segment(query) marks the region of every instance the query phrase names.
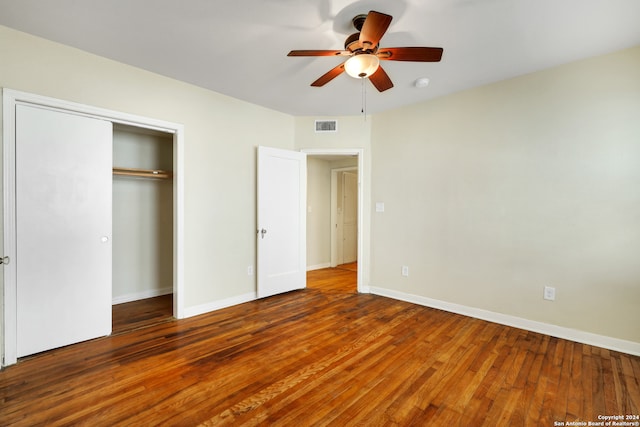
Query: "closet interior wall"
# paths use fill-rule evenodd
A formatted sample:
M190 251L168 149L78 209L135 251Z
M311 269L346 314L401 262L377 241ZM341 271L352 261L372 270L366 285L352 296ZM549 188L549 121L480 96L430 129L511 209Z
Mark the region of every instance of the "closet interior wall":
M113 227L112 232L113 262L113 305L173 293L173 183L171 178L140 177L114 174L113 181ZM127 168L171 171L173 167L173 135L136 127L114 124L113 133L113 168Z

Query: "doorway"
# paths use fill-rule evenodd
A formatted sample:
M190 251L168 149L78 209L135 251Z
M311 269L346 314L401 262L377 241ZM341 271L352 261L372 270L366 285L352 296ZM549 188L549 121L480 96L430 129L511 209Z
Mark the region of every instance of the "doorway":
M112 184L112 244L113 248L112 279L112 314L114 334L173 319L173 263L167 261L173 257L173 136L168 133L115 123L113 127L112 149L114 170Z
M329 206L318 205L318 201L309 201L307 215L310 220L320 209L330 217L327 221L327 227L314 227L313 221L308 221L307 236L307 241L312 243L315 238L324 241L322 245L308 245L309 270L314 270L326 268L344 268L356 273L356 279L355 290L366 293L362 279L363 266L367 262L363 257L363 235L362 231L363 215L363 153L363 149L303 149L310 160L322 160L329 165L324 174L331 183L323 200L329 200ZM345 180L353 194L350 195L354 203L345 211L342 187ZM347 220L348 240L353 240L352 253L345 258L344 242L345 234L345 220ZM317 250L317 246L326 247L321 255L309 253Z

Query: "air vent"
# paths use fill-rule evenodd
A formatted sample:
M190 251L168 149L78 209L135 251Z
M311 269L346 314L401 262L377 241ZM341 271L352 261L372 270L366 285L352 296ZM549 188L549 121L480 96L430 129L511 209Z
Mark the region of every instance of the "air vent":
M337 121L335 120L316 120L315 123L315 131L318 132L337 132Z

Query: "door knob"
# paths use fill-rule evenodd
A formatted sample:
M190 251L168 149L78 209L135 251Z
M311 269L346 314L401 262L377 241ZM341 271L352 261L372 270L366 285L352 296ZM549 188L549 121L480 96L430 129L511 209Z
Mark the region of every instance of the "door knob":
M261 238L264 239L264 237L267 232L267 230L263 228L264 229L262 229L258 232L261 234Z

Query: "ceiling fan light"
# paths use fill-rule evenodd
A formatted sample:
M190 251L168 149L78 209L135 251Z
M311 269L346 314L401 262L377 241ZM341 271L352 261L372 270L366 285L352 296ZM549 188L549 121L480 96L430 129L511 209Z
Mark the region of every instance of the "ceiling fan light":
M370 54L357 54L348 59L345 63L345 70L348 75L355 78L367 78L377 71L379 64L379 59L376 55Z

